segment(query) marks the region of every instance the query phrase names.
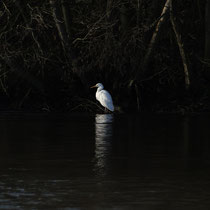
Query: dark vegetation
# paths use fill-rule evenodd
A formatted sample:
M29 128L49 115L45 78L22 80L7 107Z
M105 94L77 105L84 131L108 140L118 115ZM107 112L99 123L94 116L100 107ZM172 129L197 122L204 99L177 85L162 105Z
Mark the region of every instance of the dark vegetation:
M135 111L162 112L187 112L210 111L210 61L210 0L185 0L179 1L163 0L72 0L1 0L0 5L0 110L9 110L52 111L91 111L99 109L95 99L95 92L88 88L98 82L102 82L112 95L117 108L126 112ZM168 2L167 8L163 14L164 6Z

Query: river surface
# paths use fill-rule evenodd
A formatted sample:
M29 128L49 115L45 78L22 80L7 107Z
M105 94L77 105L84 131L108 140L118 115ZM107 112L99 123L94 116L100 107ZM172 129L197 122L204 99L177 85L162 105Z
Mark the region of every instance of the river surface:
M99 114L95 115L81 114L26 114L2 113L0 117L0 209L31 209L98 210L102 209L123 210L210 210L210 115L177 116L173 115L123 115Z

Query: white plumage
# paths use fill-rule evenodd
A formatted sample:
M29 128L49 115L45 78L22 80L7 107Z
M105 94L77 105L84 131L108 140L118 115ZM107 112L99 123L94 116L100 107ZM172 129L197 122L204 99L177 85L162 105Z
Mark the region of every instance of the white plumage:
M96 94L96 98L101 104L103 106L107 109L113 112L114 111L114 107L111 95L110 94L108 91L104 90L104 87L102 83L97 83L96 85L91 87L92 88L97 88Z

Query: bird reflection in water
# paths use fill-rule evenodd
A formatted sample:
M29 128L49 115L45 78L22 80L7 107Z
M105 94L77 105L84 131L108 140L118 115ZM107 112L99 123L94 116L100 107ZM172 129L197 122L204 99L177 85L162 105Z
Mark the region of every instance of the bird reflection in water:
M108 167L108 158L111 152L111 143L113 130L112 125L113 127L112 121L113 123L113 115L111 114L97 114L95 117L95 170L96 174L102 176L106 175Z

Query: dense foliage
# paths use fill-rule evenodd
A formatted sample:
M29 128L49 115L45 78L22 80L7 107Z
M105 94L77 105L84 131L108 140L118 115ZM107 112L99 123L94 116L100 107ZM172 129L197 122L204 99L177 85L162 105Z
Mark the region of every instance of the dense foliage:
M185 54L190 77L190 87L186 89L183 62L173 28L170 19L169 10L164 16L164 21L158 31L157 37L146 65L145 65L145 56L148 51L148 47L157 25L161 18L161 13L166 2L165 0L154 1L150 0L76 0L72 1L58 0L45 0L41 1L25 0L3 0L0 4L0 17L1 21L0 32L0 96L2 109L13 109L59 111L92 111L97 107L94 96L95 92L90 91L89 87L97 82L102 82L106 88L112 93L115 104L125 111L131 110L136 111L209 111L209 85L208 68L203 64L208 64L204 58L205 50L205 0L193 0L173 1L173 15L178 33L182 42L182 46Z

